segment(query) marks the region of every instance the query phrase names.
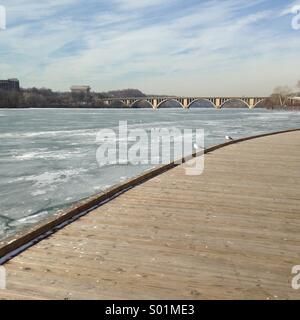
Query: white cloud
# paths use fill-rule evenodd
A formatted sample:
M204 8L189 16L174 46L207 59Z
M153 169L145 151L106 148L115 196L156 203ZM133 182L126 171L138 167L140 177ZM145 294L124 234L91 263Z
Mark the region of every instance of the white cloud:
M158 6L163 6L171 2L176 2L176 0L114 0L116 6L117 6L122 9L129 10L145 8L153 7Z
M28 19L33 20L41 20L46 18L54 14L64 7L66 7L77 3L79 0L45 0L41 1L31 0L11 0L9 1L3 1L3 3L6 7L9 15L9 18L13 21Z

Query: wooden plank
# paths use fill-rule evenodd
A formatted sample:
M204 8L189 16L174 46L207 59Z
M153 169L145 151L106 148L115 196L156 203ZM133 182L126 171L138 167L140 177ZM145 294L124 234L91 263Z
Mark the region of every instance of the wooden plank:
M0 291L0 298L5 299L237 299L300 299L300 292L291 288L292 266L300 264L300 170L299 166L300 150L300 132L296 131L247 141L211 151L207 154L204 173L200 176L185 176L185 164L156 176L115 198L30 248L5 264L8 273L7 290Z

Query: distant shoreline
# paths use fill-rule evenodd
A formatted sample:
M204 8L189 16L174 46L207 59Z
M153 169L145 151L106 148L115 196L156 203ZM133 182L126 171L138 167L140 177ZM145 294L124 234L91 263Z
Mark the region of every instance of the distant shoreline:
M55 105L53 106L42 107L40 106L30 106L8 107L0 107L0 110L7 110L11 109L15 110L30 109L73 109L89 109L112 110L137 110L141 109L145 110L150 109L148 110L153 110L153 108L149 107L143 107L135 108L127 107L109 106L111 107L103 106L104 107L89 105L79 106L61 105L59 106ZM271 111L300 111L300 106L296 107L281 107L277 106L279 107L261 107L253 108L259 110L263 109ZM215 109L217 108L209 107L195 107L191 109ZM164 107L160 109L182 109L184 108L174 107ZM232 107L226 107L222 109L240 109L242 108ZM249 108L245 108L243 109L247 109ZM221 109L216 109L219 110Z

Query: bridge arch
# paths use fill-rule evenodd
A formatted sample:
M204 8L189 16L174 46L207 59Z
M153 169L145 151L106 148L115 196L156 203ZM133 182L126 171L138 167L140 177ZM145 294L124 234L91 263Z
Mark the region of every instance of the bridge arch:
M224 108L224 105L229 102L239 101L243 103L246 107L250 109L250 105L245 101L243 99L237 98L232 98L228 99L222 102L220 106L221 109Z
M158 104L156 108L158 109L162 107L161 106L167 102L174 102L178 104L184 109L184 107L182 103L176 99L172 98L168 99L166 99L162 101Z
M130 108L135 108L136 105L141 102L145 103L149 105L149 107L154 108L154 107L148 100L144 99L140 99L135 101L130 105Z
M217 108L216 106L211 100L203 98L204 99L196 99L191 102L188 106L187 108L189 108L187 109L191 108L194 103L199 102L205 102L203 101L208 102L213 106L211 107Z
M264 99L261 99L255 103L253 107L251 108L256 108L258 104L260 104L262 102L267 100L267 98L262 98Z

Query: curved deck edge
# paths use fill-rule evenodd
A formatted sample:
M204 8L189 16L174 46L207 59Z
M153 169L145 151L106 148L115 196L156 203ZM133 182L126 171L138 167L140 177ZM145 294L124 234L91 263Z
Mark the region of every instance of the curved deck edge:
M95 209L133 188L179 165L176 161L169 164L158 166L124 182L118 184L110 188L103 193L98 194L78 203L70 208L48 218L44 221L35 225L0 242L0 266L30 247L53 234L59 230ZM210 147L204 150L204 154L206 154L221 148L249 140L280 134L298 131L300 131L300 128L257 135L243 138ZM181 162L185 162L195 157L203 154L203 150L184 158Z

